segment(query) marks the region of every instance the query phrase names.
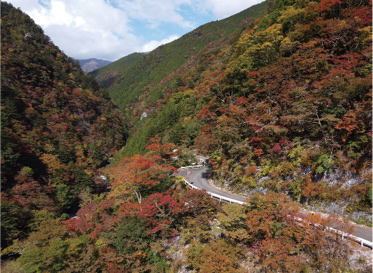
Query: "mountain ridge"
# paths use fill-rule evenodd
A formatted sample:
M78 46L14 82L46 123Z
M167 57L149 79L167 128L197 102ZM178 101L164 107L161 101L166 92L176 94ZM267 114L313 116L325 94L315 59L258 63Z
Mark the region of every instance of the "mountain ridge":
M99 75L112 91L133 89L123 98L122 113L94 79L80 69L78 62L64 55L28 16L6 3L1 3L2 41L1 162L2 166L1 219L2 259L1 270L5 272L239 272L370 272L371 253L333 233L325 232L332 221L343 232L352 233L352 226L340 216L367 224L371 223L372 193L372 108L371 2L330 0L312 1L275 0L270 2L265 15L257 19L237 20L238 24L210 24L187 35L195 39L159 48L145 56L140 54L125 57ZM182 177L172 175L180 166L195 166L198 161L197 153L208 155L211 170L198 172L204 180L211 179L217 187L249 196L243 205L224 203L212 198L203 191L187 188ZM306 218L307 224L300 223L301 206L338 215L326 220L319 212ZM235 28L232 33L224 33L224 26ZM185 173L187 179L199 179ZM193 44L193 53L186 49Z
M90 75L96 79L100 83L103 88L107 88L115 83L118 77L131 67L141 60L144 56L149 53L138 53L136 52L123 57L107 66L100 68L94 71L90 72Z
M185 63L193 54L197 54L200 50L210 42L229 36L233 32L241 29L242 20L249 18L253 14L253 19L263 16L269 3L265 1L260 4L255 5L239 13L222 20L213 22L207 23L184 35L178 39L170 43L161 46L147 54L137 63L128 69L126 72L119 76L111 86L107 88L110 95L123 111L126 105L136 101L136 97L141 93L146 91L148 85L153 84L156 90L158 84L165 76ZM150 98L151 102L157 100L161 95L161 91L154 92L154 98ZM165 58L172 55L175 58ZM100 83L104 80L97 78ZM109 70L110 64L107 68ZM147 66L145 69L145 63ZM140 83L138 86L136 83Z
M84 73L77 62L67 56L53 44L40 27L27 15L6 2L1 2L1 18L2 22L1 35L2 54L1 63L2 70L1 85L1 161L2 233L1 237L2 249L6 248L14 239L23 239L33 230L30 225L38 216L38 212L43 210L55 216L76 212L83 192L100 193L106 186L98 175L98 169L107 164L111 157L124 145L126 138L126 130L124 126L124 117L111 100L108 95L93 78Z
M91 72L97 69L105 66L113 62L105 60L93 58L88 58L90 59L80 59L76 60L78 61L80 65L82 70L87 73Z

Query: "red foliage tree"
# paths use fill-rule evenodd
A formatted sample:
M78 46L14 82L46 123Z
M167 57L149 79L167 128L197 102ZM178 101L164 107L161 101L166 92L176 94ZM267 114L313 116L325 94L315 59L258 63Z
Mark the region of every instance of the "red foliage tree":
M342 1L340 0L322 0L320 1L319 12L327 11L331 11L332 7L338 4L342 4Z
M179 195L174 193L170 190L165 193L156 193L149 196L149 198L145 199L143 203L142 209L139 213L139 217L145 217L148 221L153 228L148 232L152 233L156 233L161 230L166 230L172 227L176 217L185 213L186 213L187 209L182 201L179 201Z

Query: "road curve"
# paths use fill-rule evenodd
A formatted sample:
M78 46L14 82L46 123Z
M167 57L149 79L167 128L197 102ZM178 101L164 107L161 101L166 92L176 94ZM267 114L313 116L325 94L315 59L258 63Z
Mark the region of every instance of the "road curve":
M245 198L233 195L219 190L213 187L208 183L208 179L211 173L211 169L206 167L205 168L195 169L190 170L189 178L189 182L195 186L201 189L205 189L206 191L226 197L239 201L245 202L246 200ZM372 228L368 227L354 226L354 235L361 238L372 242ZM178 172L178 175L185 177L188 181L188 175L186 170Z
M188 171L190 171L189 180L188 182L201 189L205 189L208 192L216 194L233 199L238 201L245 202L246 200L245 198L236 196L219 190L213 187L209 184L207 179L211 173L211 169L209 168L201 168L199 169L192 169ZM186 169L185 171L183 171L179 172L179 175L185 177L188 181L188 177Z

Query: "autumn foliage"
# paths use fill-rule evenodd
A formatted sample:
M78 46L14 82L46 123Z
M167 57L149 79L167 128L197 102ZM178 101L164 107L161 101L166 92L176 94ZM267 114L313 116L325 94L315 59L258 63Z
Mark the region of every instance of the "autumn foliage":
M122 108L124 115L115 107L108 94L94 80L83 73L75 62L59 51L27 15L2 2L2 151L1 155L2 173L1 211L3 268L5 272L345 272L368 270L363 260L356 261L355 245L328 229L330 225L348 233L354 232L348 222L302 211L301 206L333 206L365 223L371 216L372 196L371 177L371 81L371 2L332 0L310 1L275 1L266 2L224 21L224 29L215 28L223 22L214 22L187 35L190 39L157 50L147 55L128 70L139 78L113 74L113 79L135 82L130 92L122 92L123 83L109 87L113 98ZM174 176L175 167L189 162L185 152L209 154L213 181L225 189L248 195L245 205L221 203L203 191L189 189ZM264 16L247 18L247 13L263 14L262 7L268 10ZM178 52L178 58L172 59L172 52ZM137 84L143 75L150 76Z
M174 168L168 165L158 163L157 160L161 157L150 157L138 155L135 155L129 158L123 158L114 167L105 170L111 182L109 197L124 198L132 195L136 197L137 201L141 204L143 191L153 188L167 178L167 175L173 173Z
M46 210L54 213L59 216L65 213L76 212L80 200L78 196L85 192L98 193L104 189L98 182L98 168L102 167L125 144L124 117L114 105L104 90L100 89L96 81L82 72L77 62L68 57L56 47L30 17L2 1L1 6L2 27L1 32L1 65L2 69L1 86L1 165L2 192L7 192L12 209L24 211L27 215L20 214L23 219L21 227L17 224L12 212L7 210L2 211L2 217L9 218L9 223L2 222L2 246L5 247L17 238L21 238L30 231L27 222L31 221L36 215L35 211Z

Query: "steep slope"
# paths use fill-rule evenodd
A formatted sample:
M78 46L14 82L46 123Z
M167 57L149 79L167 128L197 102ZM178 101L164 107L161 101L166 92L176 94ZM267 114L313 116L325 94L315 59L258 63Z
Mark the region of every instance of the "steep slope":
M157 86L165 77L182 65L186 63L203 48L211 42L221 39L225 39L233 33L239 32L242 27L243 20L253 20L264 15L268 5L266 1L263 3L252 7L236 15L220 21L212 22L202 26L178 39L168 44L159 47L148 54L135 65L131 67L123 74L115 73L119 75L113 83L107 87L112 98L123 111L129 103L137 102L139 96L150 89L152 89L149 99L150 104L163 97L162 89ZM108 65L107 69L115 72L114 65ZM103 80L96 78L100 82Z
M30 230L29 224L40 209L59 214L76 210L79 199L78 195L84 192L99 192L105 186L98 178L97 167L104 166L112 155L123 146L126 138L122 114L114 105L105 91L99 88L97 82L83 73L78 64L61 52L29 17L9 4L1 2L2 67L1 88L1 130L2 228L2 248L15 238L20 238Z
M230 39L235 43L210 43L184 65L167 76L156 86L151 87L139 97L140 103L127 105L134 132L121 154L129 155L143 151L150 138L158 134L166 142L172 142L182 147L194 147L212 158L215 179L224 186L243 193L272 190L285 192L296 200L313 206L326 205L325 209L339 213L349 213L357 221L370 222L371 216L369 210L372 204L371 171L371 23L370 6L368 2L355 3L323 0L319 3L313 2L289 2L275 1L271 4L268 14L255 25L248 23L237 39ZM163 98L151 105L148 98L156 98L162 89ZM144 111L148 117L142 118Z
M371 251L341 239L340 235L326 232L331 219L343 232L352 232L349 223L315 214L305 219L309 224L300 224L298 216L307 217L300 210L299 203L290 200L282 191L297 199L295 195L299 190L311 203L341 197L352 203L364 196L367 184L365 180L349 189L327 184L314 174L325 168L325 176L332 175L342 164L355 169L355 178L362 178L366 167L371 167L368 157L371 148L365 139L371 137L370 128L371 109L366 109L370 103L371 59L371 19L369 3L360 2L353 6L341 5L340 1L323 1L319 3L303 1L291 6L292 1L279 0L273 3L267 16L253 24L246 24L247 29L226 43L212 43L190 60L163 80L159 87L163 88L165 96L154 104L153 113L146 118L139 117L141 128L128 145L141 141L145 133L153 134L159 131L159 137L151 138L146 154L122 158L116 165L103 170L110 180L110 194L91 195L84 191L80 193L81 207L74 218L56 217L46 210L38 210L39 200L34 198L34 210L30 210L30 203L19 204L35 191L28 179L33 176L31 168L23 168L17 178L20 185L26 185L28 192L13 188L18 195L2 198L2 236L19 239L2 252L1 270L6 272L259 272L371 272ZM179 178L167 175L174 169L170 165L188 161L183 150L179 149L178 160L170 160L175 154L175 145L167 140L171 140L182 148L196 148L210 155L216 181L227 187L242 189L247 192L248 187L266 193L251 195L245 205L222 203L199 190L187 189ZM11 69L4 84L10 86L20 78L38 76L39 69L18 75ZM28 89L19 88L12 99L7 99L23 113L22 91L28 95ZM5 52L22 58L25 48L6 45ZM22 141L26 139L17 120L10 127ZM25 219L25 213L33 214L33 220L19 229L17 219ZM143 95L132 110L133 118L140 112ZM59 113L59 103L52 107L44 107L44 115L48 117L48 109ZM342 74L332 74L344 59ZM61 192L57 187L64 182L51 180L52 188ZM340 107L349 107L355 112L347 116ZM84 100L94 105L101 104L98 94L96 101ZM47 196L37 192L37 196L48 202ZM73 64L65 62L66 69L70 72ZM169 89L169 83L175 76L177 81ZM68 76L69 83L82 83ZM2 18L2 23L10 27L8 19ZM331 156L314 156L329 151ZM21 16L17 16L17 24L23 25ZM76 76L82 72L78 69L70 73ZM368 206L366 200L360 200L360 205ZM24 231L33 231L25 239ZM8 15L8 5L1 7ZM338 43L351 43L342 48ZM25 126L30 123L25 113ZM54 153L50 146L46 145L49 153ZM106 144L102 142L99 146L103 150ZM75 172L71 178L80 179Z
M84 72L88 73L105 66L111 63L110 61L95 59L96 58L92 58L90 59L82 60L78 60L80 64L81 68Z

